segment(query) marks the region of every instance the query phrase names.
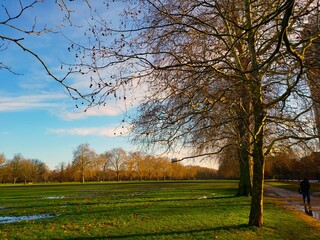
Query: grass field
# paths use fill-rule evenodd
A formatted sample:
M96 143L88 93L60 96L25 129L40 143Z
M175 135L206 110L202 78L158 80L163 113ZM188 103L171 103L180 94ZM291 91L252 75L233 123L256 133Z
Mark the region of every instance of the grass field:
M250 198L242 197L234 197L238 183L234 181L181 181L179 182L133 182L111 183L63 184L29 185L0 185L0 239L189 239L247 239L251 240L268 239L294 240L305 239L320 239L320 224L314 219L286 209L282 203L265 198L265 224L263 228L247 227L250 204ZM20 221L11 223L3 223L9 217ZM36 220L31 217L37 217L50 216L50 218L44 218ZM29 220L23 220L21 216L29 217Z

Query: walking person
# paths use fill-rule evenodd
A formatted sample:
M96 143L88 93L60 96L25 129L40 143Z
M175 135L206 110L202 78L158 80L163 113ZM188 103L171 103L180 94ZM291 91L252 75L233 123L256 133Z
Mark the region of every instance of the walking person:
M308 179L306 178L304 178L303 181L300 182L300 191L303 197L303 201L305 205L306 203L305 201L307 197L307 202L310 206L310 184Z

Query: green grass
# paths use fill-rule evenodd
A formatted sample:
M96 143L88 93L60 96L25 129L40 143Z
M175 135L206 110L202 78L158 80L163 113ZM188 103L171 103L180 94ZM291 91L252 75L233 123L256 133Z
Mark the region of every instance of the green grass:
M250 239L254 240L265 239L320 239L320 227L312 221L305 221L291 211L284 208L282 204L265 199L265 224L264 228L248 227L247 225L250 206L250 199L245 197L234 197L238 183L234 181L182 181L178 182L142 182L66 184L28 185L0 185L0 207L6 207L0 211L0 216L29 216L41 214L48 214L55 215L55 218L0 224L0 239L189 239ZM48 198L58 196L62 198Z

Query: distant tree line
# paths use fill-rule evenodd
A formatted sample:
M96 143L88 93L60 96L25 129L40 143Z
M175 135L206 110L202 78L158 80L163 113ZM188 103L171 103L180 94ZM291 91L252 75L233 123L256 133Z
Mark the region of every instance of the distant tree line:
M144 154L140 152L132 152L128 153L120 148L116 148L101 154L97 154L88 144L80 144L74 152L73 160L69 162L60 162L54 170L50 170L48 166L43 162L37 159L26 159L21 154L17 154L11 159L6 159L5 154L0 154L0 183L63 182L107 181L158 180L179 180L232 179L239 179L239 162L236 156L230 151L220 157L218 170L210 168L198 166L184 165L179 162L172 163L171 159L164 157L157 157ZM300 157L292 151L288 150L270 155L266 160L265 175L267 179L290 180L299 180L305 177L314 180L320 180L320 152L313 152L308 156Z
M11 160L7 160L4 154L0 154L0 183L18 183L25 182L23 183L38 182L44 182L48 181L50 175L50 171L47 165L43 162L37 159L28 159L24 158L21 154L16 154Z
M218 170L199 166L184 165L179 162L172 163L171 159L164 157L157 157L144 154L140 152L132 152L128 153L120 148L116 148L101 154L97 154L88 144L80 144L74 152L72 161L68 162L60 162L54 170L50 170L48 166L43 162L37 159L26 159L21 154L17 154L11 159L6 159L5 154L0 154L0 183L7 183L67 182L103 181L162 180L179 180L232 179L239 179L239 162L236 156L230 151L221 155ZM313 152L308 156L300 157L294 152L289 150L270 155L266 160L265 175L267 179L290 180L299 180L305 177L315 180L320 180L320 152Z
M21 183L52 182L74 182L97 181L124 181L139 180L143 181L148 180L181 180L188 179L192 180L199 179L212 179L217 178L217 170L199 166L184 165L178 162L172 163L170 159L166 157L157 157L137 152L132 152L128 153L120 148L113 149L102 154L98 154L91 148L89 144L80 144L74 152L72 161L68 162L60 162L54 170L50 170L44 162L36 159L26 159L21 154L17 154L11 159L6 159L5 154L0 154L0 183Z
M298 154L291 150L280 152L269 155L266 159L265 174L265 179L290 180L300 180L306 177L312 180L320 180L320 152L313 152L309 155L301 157ZM223 156L220 159L218 174L219 178L238 179L240 175L239 170L239 162L235 155L230 154L230 151L227 156Z
M319 176L320 162L320 152L314 152L307 156L300 158L291 152L287 152L269 157L266 163L266 171L265 173L267 178L273 178L281 180L300 180L306 177L312 180L319 180L320 174Z

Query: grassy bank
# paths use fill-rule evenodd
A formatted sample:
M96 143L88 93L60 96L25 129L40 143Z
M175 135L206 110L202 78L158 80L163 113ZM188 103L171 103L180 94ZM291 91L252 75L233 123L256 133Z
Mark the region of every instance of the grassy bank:
M36 216L51 216L52 218L0 224L0 239L7 239L229 239L296 239L320 239L320 227L313 221L305 221L291 211L286 210L281 203L265 199L265 224L263 228L247 227L251 199L243 197L235 197L237 182L231 181L188 181L184 182L146 182L79 184L57 184L16 186L10 185L0 185L0 217Z

